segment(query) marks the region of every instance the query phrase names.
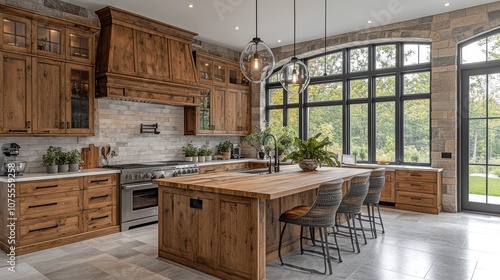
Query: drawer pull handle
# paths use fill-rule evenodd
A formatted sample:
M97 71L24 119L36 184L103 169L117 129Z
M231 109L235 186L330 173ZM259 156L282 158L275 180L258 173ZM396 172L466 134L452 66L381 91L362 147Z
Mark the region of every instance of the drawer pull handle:
M108 179L101 179L99 180L92 180L90 181L91 185L93 183L97 183L106 182L110 180Z
M103 195L99 196L95 196L90 198L90 200L95 199L99 199L108 197L110 195Z
M217 170L215 169L207 169L206 168L205 173L211 172L215 172Z
M36 208L40 207L53 206L59 204L56 202L52 203L45 204L35 205L31 205L27 208Z
M40 189L55 188L59 187L57 186L59 185L50 185L48 186L37 186L35 189L35 190Z
M421 174L417 173L411 173L410 176L415 177L421 177Z
M411 183L410 185L412 186L416 186L420 187L422 185L418 184Z
M419 197L410 197L410 199L415 200L420 200L423 198Z
M57 225L53 225L55 226L51 226L43 228L33 230L29 230L29 233L40 231L51 229L57 228L59 226Z
M9 129L9 132L16 133L16 132L19 133L25 133L28 131L26 130L17 130Z
M91 222L92 221L108 218L110 216L108 215L104 215L106 216L95 217L91 218Z

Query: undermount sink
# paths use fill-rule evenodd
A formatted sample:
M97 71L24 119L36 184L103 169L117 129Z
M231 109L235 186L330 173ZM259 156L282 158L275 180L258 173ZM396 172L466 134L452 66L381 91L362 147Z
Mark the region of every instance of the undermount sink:
M268 174L269 172L268 168L251 169L247 168L237 168L235 169L231 169L228 171L233 172L243 173L252 174Z

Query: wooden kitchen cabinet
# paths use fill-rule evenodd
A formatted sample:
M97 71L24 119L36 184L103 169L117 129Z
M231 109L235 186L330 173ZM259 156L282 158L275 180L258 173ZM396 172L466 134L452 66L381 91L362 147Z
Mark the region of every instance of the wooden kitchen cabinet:
M15 218L17 218L16 231L16 251L18 255L105 235L119 231L117 211L118 183L117 174L107 174L105 175L85 176L73 178L54 179L22 182L16 183L15 195ZM10 234L7 227L1 227L0 232L0 249L8 251L8 239ZM0 187L0 200L8 201L7 183L3 183ZM6 219L10 216L7 203L0 205L0 216Z
M385 174L385 181L384 186L381 193L380 201L385 202L395 203L395 198L396 194L395 189L395 171L386 171Z
M196 52L195 56L198 74L201 83L206 85L206 89L202 91L202 97L201 106L197 108L191 108L185 107L185 135L201 135L205 134L232 135L244 136L250 133L251 106L250 101L251 96L250 92L250 88L247 83L242 82L242 75L236 62L228 61L205 54Z
M396 170L396 208L413 211L438 214L442 211L442 192L441 188L442 180L442 172L410 170Z
M88 21L73 22L36 14L10 6L0 5L3 11L0 15L2 30L0 45L1 70L0 77L0 91L2 95L0 105L2 112L0 122L0 136L31 136L35 135L48 136L80 136L93 135L94 94L95 88L94 70L95 48L94 35L98 28Z
M32 111L31 100L32 96L31 91L31 58L24 55L13 54L0 52L0 108L1 112L0 117L0 133L5 134L14 133L20 135L30 135L32 131Z

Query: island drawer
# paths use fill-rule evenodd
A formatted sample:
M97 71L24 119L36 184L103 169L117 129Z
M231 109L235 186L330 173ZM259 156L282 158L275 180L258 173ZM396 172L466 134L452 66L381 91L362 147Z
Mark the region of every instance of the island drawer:
M116 205L117 196L116 193L116 186L106 186L102 187L89 189L84 190L84 209L98 208L103 207L109 206Z
M437 203L436 200L436 195L421 193L416 193L400 191L396 191L396 198L397 204L405 204L426 207L435 207Z
M83 230L83 219L81 213L74 213L72 214L67 214L54 217L23 221L19 222L19 245L27 245L31 244L63 237L81 233Z
M23 182L17 183L17 187L19 191L17 197L21 197L29 195L37 195L52 194L60 192L75 191L80 190L81 186L80 182L81 178L70 178L66 179L46 180Z
M82 203L82 191L72 191L69 192L46 195L23 197L18 199L19 219L21 220L44 217L73 212L81 211L83 210Z
M84 232L88 231L93 230L104 228L115 225L116 223L116 207L110 206L101 208L88 210L84 211L85 212L84 225Z
M116 186L117 184L117 175L115 174L104 174L106 175L102 175L90 176L84 177L84 188L87 189L105 186L112 186L110 185Z
M396 185L396 190L399 191L404 191L422 193L436 194L436 192L437 188L436 183L424 182L416 182L402 181L398 181Z
M396 170L396 176L398 180L418 181L433 182L437 182L437 172L423 171L422 171L400 170Z
M221 165L217 165L203 166L199 167L199 173L202 174L214 173L219 172L223 172L224 170L224 166L222 163Z
M233 169L242 168L246 168L247 166L247 164L245 163L235 163L233 164L225 164L224 167L224 171L227 171Z

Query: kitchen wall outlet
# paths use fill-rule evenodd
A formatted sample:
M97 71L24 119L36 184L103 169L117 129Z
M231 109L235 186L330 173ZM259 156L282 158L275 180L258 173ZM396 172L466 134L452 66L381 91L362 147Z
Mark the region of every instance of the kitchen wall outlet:
M452 154L449 152L442 152L442 158L447 158L451 159L452 158Z

